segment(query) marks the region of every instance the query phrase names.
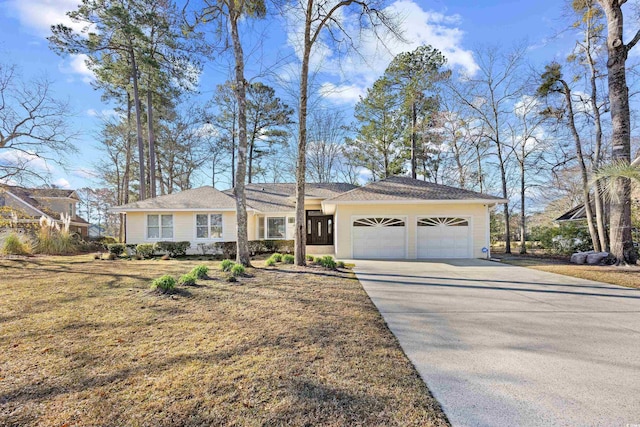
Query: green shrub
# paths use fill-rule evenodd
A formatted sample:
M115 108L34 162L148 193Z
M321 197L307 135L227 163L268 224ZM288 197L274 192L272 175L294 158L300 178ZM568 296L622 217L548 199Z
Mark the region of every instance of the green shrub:
M282 254L278 253L273 253L270 258L276 262L282 262L283 256Z
M321 257L314 257L313 262L317 264L320 264L322 259Z
M116 260L118 256L117 255L113 253L109 253L107 259L110 260Z
M326 255L326 256L321 257L318 262L318 263L324 267L333 270L337 269L336 268L336 263L334 259L330 255Z
M125 245L121 243L115 243L111 244L108 244L107 247L109 253L114 255L119 256L123 254L125 250Z
M235 264L235 262L231 260L227 259L226 259L221 262L220 267L221 271L225 271L226 272L230 271Z
M230 273L231 271L232 276L237 277L245 274L245 270L246 271L244 266L240 264L234 264L231 268Z
M562 224L559 226L545 226L533 227L529 236L530 240L539 241L541 247L551 253L560 254L570 254L576 252L581 252L593 249L591 239L587 228L578 226L574 224Z
M295 258L294 256L289 254L285 254L282 258L283 262L287 264L292 264L295 262Z
M192 286L196 284L197 278L193 273L189 273L181 276L178 281L179 284L187 286Z
M207 278L209 269L206 265L198 265L192 269L190 274L193 274L196 278L201 279Z
M181 241L177 242L169 241L161 241L155 243L155 250L169 254L172 257L180 257L186 255L186 251L190 248L191 244L189 241Z
M175 287L176 283L175 279L169 275L164 275L152 281L151 289L158 289L165 293L172 291Z
M3 240L0 249L0 253L7 255L27 255L31 254L32 248L30 242L26 236L22 236L14 232L10 232Z
M307 254L306 257L306 261L311 262L315 261L314 260L314 256L312 255Z
M272 258L270 258L265 261L265 266L271 267L276 265L276 261Z
M136 247L135 251L136 255L138 255L143 258L150 258L154 253L154 244L146 243L142 243L144 244L138 244Z
M114 237L108 236L99 236L101 237L91 239L93 240L106 246L106 245L111 244L118 243L118 242Z
M345 268L345 264L344 261L336 261L336 267L339 268Z

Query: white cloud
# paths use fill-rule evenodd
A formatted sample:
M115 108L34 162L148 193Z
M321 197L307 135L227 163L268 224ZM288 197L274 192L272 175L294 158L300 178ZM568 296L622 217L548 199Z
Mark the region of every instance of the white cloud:
M41 172L51 172L54 168L50 165L47 162L44 158L38 156L32 152L26 152L14 150L8 150L0 153L0 166L2 165L25 168L29 170Z
M58 68L61 73L75 75L79 75L84 83L90 84L95 78L94 74L88 67L86 62L88 58L86 54L78 54L76 55L70 55L62 62L60 64Z
M65 189L70 189L71 187L69 181L64 178L60 178L56 180L51 183L57 187Z
M99 110L93 109L88 109L86 112L87 115L91 117L105 118L110 117L114 117L119 115L120 114L113 109L104 109L97 111Z
M79 0L9 0L4 4L12 14L16 16L22 26L30 30L38 36L46 36L50 35L50 26L58 24L64 24L78 31L85 26L81 23L75 23L65 14L69 11L76 10L80 2Z
M355 84L337 85L327 82L322 84L319 90L320 95L336 103L342 103L353 104L359 101L360 97L365 96L365 89Z
M310 61L310 68L326 74L332 82L321 85L320 92L325 95L327 89L341 88L344 96L329 97L337 103L353 102L358 100L356 93L363 94L385 70L393 58L399 53L411 51L422 45L428 44L440 50L447 59L447 67L461 68L469 75L473 75L479 68L474 59L471 51L462 47L464 33L458 26L462 20L459 16L424 10L413 0L397 0L388 7L386 13L400 17L406 43L399 41L389 34L376 35L366 31L361 33L357 26L358 20L356 16L350 16L346 10L342 8L343 27L353 36L358 52L342 57L319 38L314 46ZM287 26L287 42L300 60L302 49L301 41L303 18L291 11L285 18Z
M85 179L92 179L97 177L98 175L96 171L92 169L88 168L81 167L74 170L73 173L74 176Z

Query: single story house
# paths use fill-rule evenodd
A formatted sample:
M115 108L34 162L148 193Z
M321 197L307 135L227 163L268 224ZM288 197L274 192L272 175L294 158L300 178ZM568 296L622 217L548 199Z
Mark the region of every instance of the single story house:
M18 186L0 185L0 208L8 208L5 210L17 212L20 224L38 225L41 217L44 216L62 225L61 217L62 213L69 215L71 220L69 228L70 232L78 234L83 237L88 237L88 231L89 223L77 214L77 204L81 201L75 190L67 189L35 188L27 188Z
M488 256L489 242L489 220L490 208L506 201L500 198L462 189L432 183L401 176L395 176L359 187L344 183L310 183L306 185L305 205L307 238L307 252L312 254L329 253L343 259L370 259L479 258ZM196 252L198 243L236 241L236 205L232 190L219 191L208 185L178 193L131 203L110 209L115 213L126 213L126 243L144 243L168 240L173 241L191 241L192 252ZM293 239L295 227L295 183L253 183L246 186L249 240L268 239Z

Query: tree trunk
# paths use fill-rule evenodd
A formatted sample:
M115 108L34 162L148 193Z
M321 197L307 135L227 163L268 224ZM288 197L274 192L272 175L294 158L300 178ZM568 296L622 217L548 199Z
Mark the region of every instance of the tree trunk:
M580 137L575 126L573 106L572 108L571 90L568 85L564 80L560 80L564 90L565 99L567 103L568 113L568 117L570 128L576 147L576 154L580 168L585 211L588 227L594 250L598 252L601 252L600 241L598 236L598 232L593 221L593 212L591 208L591 202L589 182L588 178L586 165L582 151L582 147Z
M593 166L593 170L598 170L601 165L602 133L601 116L598 104L597 73L594 60L591 54L591 37L590 33L591 27L588 25L588 32L585 41L586 46L585 51L586 56L590 69L591 105L594 119L595 135L595 144ZM609 242L607 230L605 225L606 221L606 217L604 207L604 201L602 183L596 179L594 200L595 204L596 226L600 243L601 250L609 250Z
M623 14L621 8L624 1L618 0L598 0L607 17L608 83L610 107L612 126L612 162L628 165L631 161L630 154L630 115L628 93L628 88L626 82L626 61L629 48L634 47L625 45L623 41ZM631 227L631 184L628 178L615 178L610 213L611 252L616 258L618 263L635 264L638 258L637 252L633 246Z
M508 189L506 175L506 167L505 162L502 151L502 146L500 140L496 140L496 145L499 161L501 180L503 198L508 200ZM504 212L505 228L505 254L511 254L511 239L510 216L508 202L503 205Z
M301 67L300 92L300 104L298 138L298 152L296 168L296 217L295 240L295 264L299 266L306 266L306 224L304 204L305 200L306 158L306 125L307 115L309 60L312 45L311 38L311 28L313 4L313 0L307 0L307 4L305 20L303 54Z
M132 47L129 52L131 63L134 98L137 132L137 140L139 163L139 199L142 200L146 199L145 161L144 156L144 145L142 135L142 129L138 83L138 75L135 55Z
M245 187L246 173L247 141L246 124L247 120L246 115L246 87L247 83L244 76L244 62L243 51L238 30L238 21L240 18L239 8L234 1L229 1L229 16L235 61L235 90L238 103L238 108L239 112L238 119L239 134L238 147L238 164L234 189L234 195L236 200L237 220L237 252L236 261L245 266L250 266L250 256L248 244L248 220L247 216Z
M147 111L149 150L149 181L150 185L149 190L149 195L152 199L156 197L156 164L155 141L153 118L153 109L151 87L151 83L147 91Z
M526 194L525 177L525 145L523 141L522 148L522 160L520 163L520 207L521 211L520 216L520 245L519 254L527 254L526 243L526 228L525 199Z
M417 179L417 135L416 131L417 121L416 102L412 102L412 118L411 141L411 175L413 179ZM426 178L426 167L424 172Z

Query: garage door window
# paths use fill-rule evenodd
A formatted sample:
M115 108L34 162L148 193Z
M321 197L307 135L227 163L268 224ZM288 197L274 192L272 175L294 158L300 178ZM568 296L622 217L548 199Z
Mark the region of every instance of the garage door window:
M467 220L462 218L452 217L434 217L428 218L419 219L417 225L420 226L440 226L438 225L447 226L463 226L465 227L469 225Z
M393 218L363 218L354 221L353 225L356 227L405 227L405 221L401 219Z

